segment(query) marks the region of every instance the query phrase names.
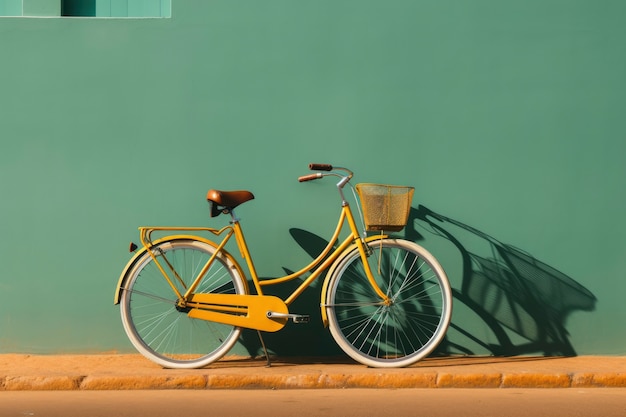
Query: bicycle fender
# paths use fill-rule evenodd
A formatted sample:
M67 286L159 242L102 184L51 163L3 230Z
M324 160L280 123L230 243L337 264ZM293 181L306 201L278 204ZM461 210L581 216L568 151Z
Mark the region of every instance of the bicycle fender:
M128 262L121 273L115 290L114 299L114 305L119 305L121 293L125 286L131 271L137 262L148 250L144 247L135 253L133 257ZM153 247L158 245L166 241L181 240L196 240L217 248L219 246L214 242L198 236L190 235L170 235L158 239L153 242ZM246 295L249 293L248 283L245 275L239 264L228 251L222 249L222 253L237 271L240 275L244 283Z
M321 315L322 323L324 327L328 327L328 321L326 307L325 307L328 302L327 297L327 293L330 280L339 264L352 252L355 250L359 250L357 244L352 244L337 258L329 268L324 279L321 291L320 298ZM389 237L388 235L378 235L374 236L366 237L365 240L367 243L378 240L385 239Z

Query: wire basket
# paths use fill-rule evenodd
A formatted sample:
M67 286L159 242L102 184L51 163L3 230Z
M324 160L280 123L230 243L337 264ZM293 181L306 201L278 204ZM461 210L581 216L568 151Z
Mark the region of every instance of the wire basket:
M403 229L407 222L411 205L414 189L413 187L363 183L355 185L362 204L366 230L371 231L399 231Z

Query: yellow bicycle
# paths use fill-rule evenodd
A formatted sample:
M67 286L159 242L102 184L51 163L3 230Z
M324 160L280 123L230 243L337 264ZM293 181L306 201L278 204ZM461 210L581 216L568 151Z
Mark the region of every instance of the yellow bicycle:
M207 195L212 217L225 213L231 216L230 225L220 229L201 227L140 227L141 247L124 268L116 289L114 301L120 308L124 329L135 348L150 360L169 368L200 368L218 360L231 349L239 337L241 328L257 329L264 348L261 332L275 332L283 328L289 319L297 323L308 322L309 316L290 312L289 307L305 289L326 271L321 293L321 314L324 325L329 327L333 337L345 353L357 361L372 367L402 367L410 365L430 354L444 337L450 321L452 306L451 289L444 270L431 254L415 243L383 234L401 230L406 224L414 188L372 184L357 184L355 188L360 197L365 226L361 234L343 191L353 177L353 171L327 164L310 164L309 168L317 172L299 178L300 183L332 176L340 178L337 187L341 200L341 211L336 229L326 248L308 265L296 272L279 278L259 279L234 208L254 198L252 192L210 190ZM265 288L301 277L310 273L286 299L266 294ZM237 260L225 249L232 236L249 272L249 281ZM347 222L346 238L339 240ZM153 239L154 234L176 233ZM367 237L367 231L377 231L381 233ZM131 244L131 251L136 251L137 245ZM202 232L212 238L201 237Z

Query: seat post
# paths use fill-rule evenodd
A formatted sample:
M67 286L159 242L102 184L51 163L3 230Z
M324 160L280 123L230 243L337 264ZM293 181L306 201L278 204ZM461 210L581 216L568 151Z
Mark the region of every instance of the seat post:
M240 218L238 218L235 214L234 209L230 209L229 212L229 213L231 217L230 223L233 224L238 223L240 222Z

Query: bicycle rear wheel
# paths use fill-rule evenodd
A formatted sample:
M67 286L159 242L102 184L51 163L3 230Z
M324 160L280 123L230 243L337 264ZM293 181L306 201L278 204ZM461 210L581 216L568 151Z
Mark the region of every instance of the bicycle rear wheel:
M369 283L359 251L355 249L342 260L330 278L326 306L331 334L344 352L357 361L372 367L402 367L410 365L429 355L443 339L451 318L452 300L450 285L444 271L435 258L422 247L406 240L382 239L370 243L372 254L368 259L369 265L380 288L391 299L388 305L382 302Z
M147 251L135 264L130 271L121 296L121 314L124 328L131 342L138 351L151 360L167 368L197 368L205 366L221 358L236 342L240 333L240 328L218 323L189 318L185 309L177 308L177 296ZM206 243L190 239L163 241L151 249L162 267L168 272L170 264L180 277L181 281L175 279L179 292L184 293L215 251L214 247ZM196 293L245 294L245 286L241 277L227 257L218 256L196 289Z

